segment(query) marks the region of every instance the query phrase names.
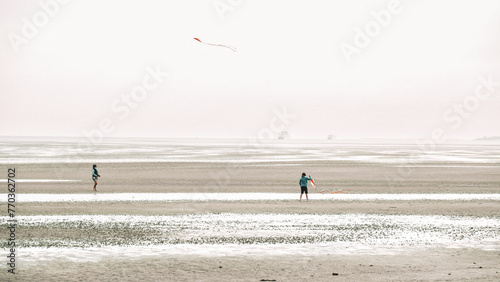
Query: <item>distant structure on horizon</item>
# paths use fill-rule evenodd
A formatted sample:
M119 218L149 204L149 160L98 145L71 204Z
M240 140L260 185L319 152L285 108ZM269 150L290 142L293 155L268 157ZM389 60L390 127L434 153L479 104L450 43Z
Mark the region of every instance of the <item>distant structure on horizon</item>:
M331 135L328 135L327 139L330 140L336 140L337 138L337 136L335 135L329 134Z
M475 141L500 141L500 136L483 136L485 137L477 138L476 137Z
M289 136L288 131L281 131L278 136L278 139L290 139L290 134Z

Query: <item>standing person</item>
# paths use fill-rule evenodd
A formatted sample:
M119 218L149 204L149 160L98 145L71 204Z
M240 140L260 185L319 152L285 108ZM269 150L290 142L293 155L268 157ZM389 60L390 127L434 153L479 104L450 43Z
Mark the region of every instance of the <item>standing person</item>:
M307 201L308 201L308 191L307 189L308 181L311 180L310 174L309 177L306 177L306 173L302 173L302 176L299 181L299 184L301 188L300 202L302 198L302 194L305 193Z
M97 165L95 164L93 165L92 174L92 179L94 182L93 192L94 191L98 191L96 189L98 177L100 177L99 173L97 169Z

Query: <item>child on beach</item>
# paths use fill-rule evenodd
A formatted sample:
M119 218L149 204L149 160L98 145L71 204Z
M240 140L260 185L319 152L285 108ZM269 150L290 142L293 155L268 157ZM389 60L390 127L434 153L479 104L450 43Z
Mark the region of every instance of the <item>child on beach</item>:
M94 191L98 191L96 189L98 177L100 177L99 173L97 169L97 165L95 164L93 165L92 174L92 179L94 182L93 192Z
M302 198L302 194L305 193L307 201L308 201L308 191L307 189L308 181L311 180L310 174L309 177L306 177L306 173L302 173L302 176L299 181L299 184L301 188L300 200L299 200L300 202Z

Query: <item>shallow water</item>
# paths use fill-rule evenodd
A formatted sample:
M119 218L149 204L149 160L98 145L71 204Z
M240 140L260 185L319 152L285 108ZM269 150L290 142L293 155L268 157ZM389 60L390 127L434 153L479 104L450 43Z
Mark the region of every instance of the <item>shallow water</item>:
M500 164L500 144L477 142L451 142L439 146L417 145L418 141L404 140L378 140L374 141L352 140L333 141L319 140L276 140L214 139L109 139L93 144L84 139L66 138L49 139L19 138L15 139L4 137L0 139L0 164L51 163L85 163L168 162L258 163L283 163L311 161L315 162L328 161L339 161L373 163L397 164L440 163L441 166L463 164Z

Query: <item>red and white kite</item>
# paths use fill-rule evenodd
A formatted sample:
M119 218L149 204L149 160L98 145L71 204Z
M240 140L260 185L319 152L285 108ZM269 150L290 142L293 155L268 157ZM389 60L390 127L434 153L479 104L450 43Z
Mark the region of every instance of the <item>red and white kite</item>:
M194 38L194 39L203 44L214 46L220 47L224 47L229 49L233 51L234 52L236 52L236 48L226 45L220 44L215 44L204 42L197 38Z
M315 184L314 179L311 178L310 183L311 181L312 186L316 189L316 188Z

